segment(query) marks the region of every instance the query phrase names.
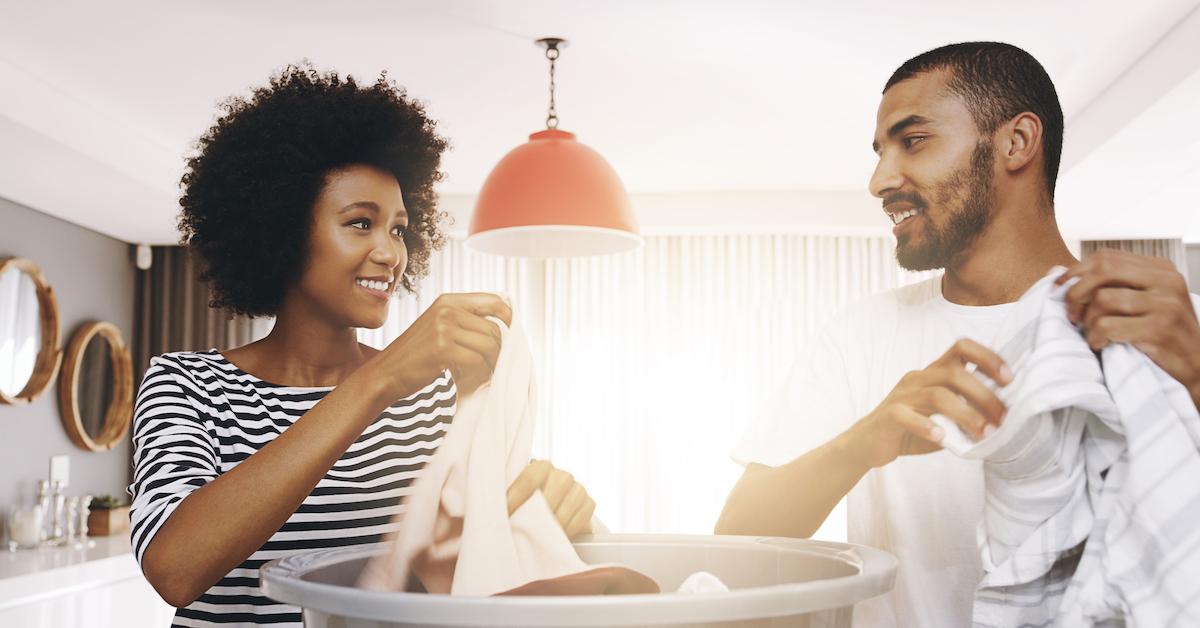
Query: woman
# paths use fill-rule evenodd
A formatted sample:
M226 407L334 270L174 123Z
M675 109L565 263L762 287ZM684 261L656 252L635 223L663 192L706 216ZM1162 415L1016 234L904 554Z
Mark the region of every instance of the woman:
M153 359L141 387L135 412L132 538L144 575L166 601L177 607L176 625L300 623L299 609L264 598L258 587L258 568L270 559L320 548L376 542L395 528L392 518L420 469L433 455L453 416L457 395L471 392L489 378L500 348L498 329L486 316L512 323L509 307L493 294L461 294L441 296L406 332L380 352L357 342L355 329L383 325L391 296L400 287L410 291L427 269L430 251L442 243L433 189L445 143L421 108L384 76L368 87L305 66L288 68L246 99L230 99L217 123L203 136L183 178L181 231L212 289L212 305L250 316L275 315L275 327L265 339L231 350L166 354ZM569 536L588 531L594 503L571 476L541 461L527 468L508 491L510 511L541 488Z

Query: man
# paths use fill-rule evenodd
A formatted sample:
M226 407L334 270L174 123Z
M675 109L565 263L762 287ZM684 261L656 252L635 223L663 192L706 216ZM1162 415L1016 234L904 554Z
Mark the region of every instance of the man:
M856 606L856 626L969 626L973 595L982 573L974 532L984 507L982 463L961 459L939 448L942 432L928 417L939 412L976 437L990 433L1004 418L1005 406L968 371L975 368L1002 386L1012 380L1011 370L984 343L1003 342L995 336L1012 303L1056 264L1070 267L1067 277L1081 278L1068 295L1070 316L1084 325L1089 344L1096 350L1110 342L1131 342L1187 388L1200 408L1200 327L1183 278L1165 261L1106 251L1080 263L1073 258L1056 227L1053 198L1063 136L1063 117L1054 86L1040 64L1024 50L1001 43L967 43L941 47L908 60L887 82L877 116L874 149L880 158L869 187L895 225L898 263L911 270L945 269L941 277L872 297L836 317L818 336L733 454L747 469L730 496L716 528L717 533L809 537L847 493L849 541L890 550L901 562L893 592Z

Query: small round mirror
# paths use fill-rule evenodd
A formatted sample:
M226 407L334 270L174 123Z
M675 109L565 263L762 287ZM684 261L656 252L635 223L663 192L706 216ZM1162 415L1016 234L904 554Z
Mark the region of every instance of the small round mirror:
M82 448L94 451L109 450L124 436L132 420L132 364L130 355L117 328L110 323L92 322L84 325L74 334L68 347L59 388L61 418L71 440Z
M41 394L57 372L62 354L58 349L58 317L56 301L36 264L21 258L0 259L0 402L11 404L28 403Z
M112 400L115 380L112 364L112 351L108 339L103 335L97 334L91 336L84 349L78 376L78 404L82 426L85 432L94 440L100 439L103 432L105 416Z

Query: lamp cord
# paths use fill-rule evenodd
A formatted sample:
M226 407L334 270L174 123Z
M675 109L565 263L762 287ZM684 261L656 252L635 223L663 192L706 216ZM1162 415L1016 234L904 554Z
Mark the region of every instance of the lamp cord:
M547 128L554 129L558 127L558 118L556 109L555 92L555 62L559 55L559 49L552 45L547 47L546 56L550 60L549 77L549 92L550 96L548 114L546 121Z

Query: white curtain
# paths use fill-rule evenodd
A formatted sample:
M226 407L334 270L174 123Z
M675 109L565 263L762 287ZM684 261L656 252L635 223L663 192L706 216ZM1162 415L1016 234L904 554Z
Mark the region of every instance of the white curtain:
M539 369L540 414L535 453L574 473L597 501L597 515L615 532L710 533L725 499L741 470L727 455L747 423L794 360L799 343L842 306L867 294L912 282L924 276L902 271L895 264L892 237L793 235L650 236L637 252L609 257L545 261L514 261L472 253L456 240L435 255L419 296L397 302L385 328L361 333L362 341L381 347L397 335L440 293L481 290L506 291L529 332Z
M1166 239L1108 240L1085 240L1081 241L1082 258L1086 258L1098 250L1105 248L1111 248L1147 256L1160 257L1171 261L1186 280L1189 274L1188 269L1187 249L1181 238L1168 238Z

